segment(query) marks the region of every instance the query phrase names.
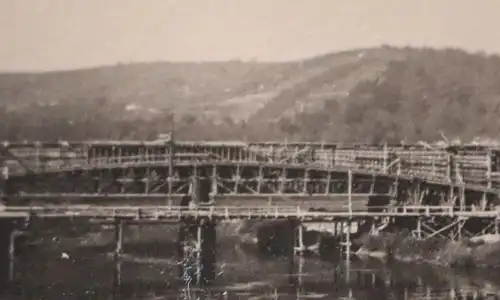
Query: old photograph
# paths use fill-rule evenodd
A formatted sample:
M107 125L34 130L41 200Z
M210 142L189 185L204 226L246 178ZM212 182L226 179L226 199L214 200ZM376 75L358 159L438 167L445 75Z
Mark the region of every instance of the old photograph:
M500 0L14 0L0 0L0 299L181 300L271 300L500 299Z

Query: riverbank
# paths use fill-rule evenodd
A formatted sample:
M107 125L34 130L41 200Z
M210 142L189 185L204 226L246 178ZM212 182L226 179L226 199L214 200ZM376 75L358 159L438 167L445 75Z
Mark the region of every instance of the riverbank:
M371 257L386 260L394 260L406 262L427 263L438 266L462 268L471 268L475 267L484 268L495 268L500 267L500 235L485 235L460 241L446 241L441 238L431 238L423 240L419 240L410 235L406 230L398 233L381 233L377 236L370 235L366 235L354 241L355 244L361 245L360 249L354 253L361 258Z

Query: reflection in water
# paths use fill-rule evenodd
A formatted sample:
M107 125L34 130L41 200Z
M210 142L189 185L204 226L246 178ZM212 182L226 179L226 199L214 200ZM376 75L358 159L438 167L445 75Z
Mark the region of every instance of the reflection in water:
M459 273L427 266L398 263L387 265L377 261L353 261L350 265L350 269L346 270L342 262L324 262L314 257L296 257L293 261L283 257L269 257L257 255L256 246L247 244L237 244L233 241L222 241L218 247L217 279L212 287L201 289L191 285L188 290L179 278L177 262L174 258L174 248L172 244L155 244L155 251L145 251L146 247L126 247L127 254L117 261L103 249L75 249L69 252L69 259L62 259L60 251L51 250L43 251L39 250L29 256L18 257L16 275L19 285L19 289L13 293L20 299L209 299L361 299L459 299L465 292L473 299L498 299L495 295L500 294L500 274L493 272L481 272ZM491 298L484 298L489 294Z

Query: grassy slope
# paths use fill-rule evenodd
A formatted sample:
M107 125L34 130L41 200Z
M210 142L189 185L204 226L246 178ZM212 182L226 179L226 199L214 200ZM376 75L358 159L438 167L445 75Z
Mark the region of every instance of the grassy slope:
M322 100L329 95L347 95L350 89L361 80L371 78L374 74L383 69L389 57L376 60L380 51L364 51L360 50L322 56L299 62L281 63L233 62L211 63L143 63L102 67L70 71L62 71L33 74L0 74L0 98L2 102L15 107L37 103L50 103L64 101L83 101L98 98L105 98L114 102L129 104L134 103L146 108L164 108L173 107L179 112L212 112L219 117L224 116L229 113L236 119L257 115L261 117L279 117L285 107L292 111L297 103ZM368 53L364 58L359 55L363 52Z
M59 109L31 110L28 115L30 119L51 120L56 114L59 121L51 127L63 132L47 135L67 137L77 126L62 128L75 119L78 112L85 111L90 117L77 121L89 128L106 118L123 119L123 110L110 107L96 111L100 117L92 116L96 108L95 99L103 98L119 106L134 104L143 108L129 115L146 117L142 123L116 125L131 136L154 136L156 131L164 131L165 124L152 119L150 109L174 108L179 115L191 114L196 117L179 125L181 134L189 138L240 138L244 135L254 139L282 139L285 134L291 139L355 140L373 142L440 138L439 130L452 138L457 136L469 139L478 136L497 137L500 127L497 116L500 112L500 61L498 57L467 53L457 50L441 50L381 47L373 49L356 50L324 55L301 61L284 63L231 62L209 63L142 63L81 70L35 74L0 74L0 100L4 107L20 109L30 105L66 102L65 106ZM8 131L2 136L17 138L13 131L22 132L25 125L19 125L19 119L27 119L20 114L1 130ZM230 122L218 127L212 123L224 121L229 117L235 120L247 120L246 124L235 126ZM37 135L33 128L40 121L32 121L30 134L20 134L24 138ZM107 129L116 132L111 123ZM81 132L78 137L87 135Z
M270 73L278 72L282 67L278 65L255 64L249 63L228 62L227 63L143 63L70 71L35 74L5 74L0 77L0 97L3 101L13 105L21 105L33 103L47 103L68 100L73 101L88 100L101 97L114 102L129 104L134 103L147 108L163 108L172 105L181 112L187 109L200 107L204 103L210 103L219 101L236 93L247 93L258 87L261 81L268 81L265 75L268 69ZM244 80L244 84L239 84Z

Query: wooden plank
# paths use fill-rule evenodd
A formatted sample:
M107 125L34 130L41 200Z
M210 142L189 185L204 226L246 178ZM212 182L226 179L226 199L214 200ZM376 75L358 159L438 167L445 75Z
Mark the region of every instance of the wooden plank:
M1 218L8 218L31 215L41 218L67 218L71 217L88 218L126 218L134 220L145 219L177 219L183 217L226 219L278 219L297 218L307 221L329 222L337 218L395 217L429 217L438 216L486 218L500 218L500 211L454 211L454 207L446 206L411 206L379 212L349 210L351 211L330 211L326 212L310 211L304 211L299 207L270 206L256 207L209 207L192 210L183 207L161 206L116 207L102 206L84 207L83 206L68 206L32 207L6 207L0 214Z

